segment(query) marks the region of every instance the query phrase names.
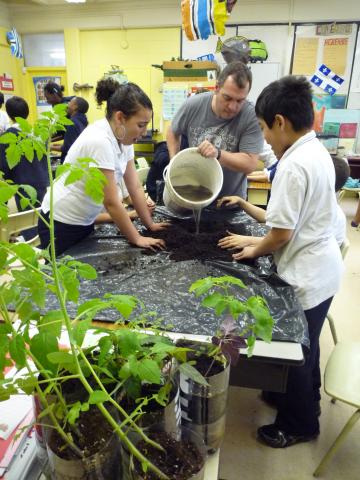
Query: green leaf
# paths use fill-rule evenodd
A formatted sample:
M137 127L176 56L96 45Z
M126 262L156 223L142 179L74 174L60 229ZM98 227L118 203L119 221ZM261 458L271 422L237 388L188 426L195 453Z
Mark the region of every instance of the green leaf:
M21 335L17 335L10 339L9 348L9 352L12 359L16 364L17 368L22 368L25 366L26 362L26 348L25 343Z
M0 137L0 144L9 144L16 143L18 138L17 135L11 132L9 132L2 134Z
M100 338L98 345L99 345L100 351L98 359L98 365L102 365L107 355L111 349L113 344L112 343L111 339L107 336Z
M22 150L27 160L28 160L31 164L34 158L34 151L31 140L27 138L20 143L20 145Z
M207 278L200 279L196 281L190 286L189 291L190 292L195 292L195 296L199 296L207 292L213 286L212 277L205 277Z
M15 119L19 126L20 126L21 132L26 133L30 133L32 132L32 128L29 122L25 119L21 117L15 117Z
M30 395L34 393L37 382L36 378L32 377L30 377L23 379L21 378L17 380L17 382L18 388L22 390L26 395Z
M134 354L140 350L141 350L141 345L139 339L138 334L126 328L124 328L116 331L115 333L118 339L119 350L120 350L122 356L125 358L129 357L132 354Z
M88 404L94 404L103 403L109 400L109 395L105 392L98 390L94 390L89 396Z
M126 319L128 319L139 302L137 298L133 296L129 295L121 295L105 294L104 297L105 299L110 301L112 306L117 309L120 314Z
M138 362L138 374L142 381L146 381L155 384L161 384L161 370L158 364L154 360L148 359L144 359L139 361Z
M47 357L50 362L54 364L60 364L69 365L74 363L74 358L72 354L62 351L56 351L54 352L48 353Z
M211 308L215 308L218 304L219 302L223 301L224 296L218 292L214 292L203 299L202 304L204 307Z
M50 310L40 319L39 324L40 328L42 332L48 332L57 338L60 338L63 321L63 313L59 310Z
M39 205L40 206L38 201L37 200L37 192L35 188L33 186L29 185L25 185L21 184L23 185L19 185L20 189L24 191L29 198L30 200L31 205L35 206L36 209ZM23 204L24 199L22 197L20 201L21 203L21 209L25 209L27 205L22 206L24 205Z
M67 417L67 419L70 425L74 425L78 419L80 414L81 408L81 402L78 401L73 405L72 406L68 412Z
M17 165L18 165L21 159L22 151L21 147L17 144L14 143L9 145L9 146L6 150L6 157L9 168L12 169Z
M4 335L11 333L12 331L12 329L10 325L1 322L0 325L0 336L6 334Z
M58 341L55 335L47 331L41 332L32 337L30 341L30 350L34 357L39 361L43 368L47 369L53 372L57 371L57 366L53 363L48 360L47 355L53 352L58 352Z
M2 181L0 181L0 202L4 203L11 199L16 193L18 189L18 186L10 185L9 183Z
M79 347L83 346L82 345L87 331L90 329L92 320L88 317L87 319L79 321L73 326L72 331L74 340Z
M72 171L69 173L65 181L65 185L70 185L80 180L81 180L84 175L84 174L83 170L73 167Z
M181 373L185 376L190 378L191 379L195 382L200 384L201 385L206 386L210 386L209 385L205 378L201 374L198 370L188 363L184 363L179 365L179 369Z
M67 265L71 268L75 269L79 275L80 276L85 279L92 280L97 278L97 273L95 268L88 264L78 261L74 260L67 262Z

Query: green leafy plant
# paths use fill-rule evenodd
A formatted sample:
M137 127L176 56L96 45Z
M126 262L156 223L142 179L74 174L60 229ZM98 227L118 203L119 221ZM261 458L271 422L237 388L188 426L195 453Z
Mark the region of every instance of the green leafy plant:
M209 348L207 354L218 360L224 358L233 365L237 363L240 353L240 348L247 348L248 355L251 357L255 343L257 337L267 342L271 341L274 322L269 311L267 304L264 298L260 296L251 296L244 301L240 300L236 295L236 289L246 289L246 285L238 278L231 276L222 276L220 277L208 277L195 281L190 287L189 291L194 292L197 297L202 298L201 305L214 311L216 315L224 317L219 329L216 334L212 338L212 348ZM242 328L237 322L240 316L246 317L247 320Z
M107 295L81 304L79 291L80 279L93 280L97 275L95 269L68 256L59 259L55 257L53 203L53 183L63 180L68 185L85 177L85 192L98 202L103 200L103 189L106 179L92 159L82 158L75 165L65 164L57 168L55 180L52 174L50 155L50 138L71 123L66 116L66 105L58 105L50 112L45 112L33 127L24 119L16 118L21 130L18 135L7 133L0 137L0 143L9 144L6 150L8 163L11 169L18 164L22 155L30 162L45 155L47 160L50 189L50 219L41 218L48 225L50 233L50 247L45 251L40 251L27 244L0 242L0 275L7 275L0 285L0 314L3 320L0 326L0 401L8 399L14 393L36 394L43 408L36 421L43 422L62 439L64 445L80 458L85 456L75 441L79 434L77 423L80 415L91 408L96 408L131 453L143 466L144 470L150 469L160 478L167 478L156 466L149 462L129 439L126 433L130 426L139 436L156 448L162 448L147 437L134 420L136 415L126 412L116 400L114 393L118 388L128 388L136 396L141 382L161 383L163 378L162 365L165 358L172 357L181 359L181 350L173 346L169 340L156 335L151 336L140 332L147 314L137 312L137 321L128 322L135 310L144 307L136 297L125 295ZM5 223L9 216L7 203L15 194L20 197L22 209L37 208L36 193L32 186L16 185L0 177L0 220ZM97 312L108 308L115 308L119 314L118 326L123 326L117 331L111 332L93 327L91 322ZM83 392L82 399L69 400L65 392L68 383L75 382ZM49 294L57 296L59 308L45 313L46 298ZM84 340L87 332L100 334L100 338L92 347L85 347ZM77 316L71 319L67 309L68 302L79 302ZM64 330L68 338L68 348L60 347L60 337ZM156 400L160 403L166 400L166 388L164 383L164 390L158 392ZM4 376L4 368L14 365L16 373L10 376ZM116 411L115 417L109 410L109 405ZM141 401L137 408L141 411ZM37 209L35 214L42 216Z

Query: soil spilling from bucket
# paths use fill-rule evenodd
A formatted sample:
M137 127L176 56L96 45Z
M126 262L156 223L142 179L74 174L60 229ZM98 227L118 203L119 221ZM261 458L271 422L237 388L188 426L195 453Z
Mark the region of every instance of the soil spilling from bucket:
M177 441L165 432L155 432L148 436L162 446L165 451L161 451L151 446L144 441L140 442L137 447L144 455L147 458L172 480L187 480L191 478L201 470L204 463L204 459L195 444L188 440ZM139 475L145 480L154 480L159 478L150 471L143 473L139 462L135 461L135 467Z

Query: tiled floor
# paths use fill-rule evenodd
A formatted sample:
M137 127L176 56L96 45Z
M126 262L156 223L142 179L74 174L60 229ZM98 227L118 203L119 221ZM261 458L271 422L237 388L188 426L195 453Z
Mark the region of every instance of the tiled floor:
M259 398L260 391L235 387L230 387L226 435L221 449L219 478L229 480L309 480L313 478L312 473L352 413L355 409L340 402L332 404L329 397L324 393L321 403L322 412L321 419L321 434L316 441L296 445L286 449L273 449L256 442L256 430L261 425L272 423L275 411L263 403ZM360 233L349 226L357 205L357 199L345 197L341 205L347 216L350 247L345 261L346 269L340 292L335 297L331 309L336 325L339 340L360 340ZM355 427L320 478L328 480L358 480L360 476L360 421ZM333 346L331 334L327 323L325 323L321 337L321 364L323 370Z

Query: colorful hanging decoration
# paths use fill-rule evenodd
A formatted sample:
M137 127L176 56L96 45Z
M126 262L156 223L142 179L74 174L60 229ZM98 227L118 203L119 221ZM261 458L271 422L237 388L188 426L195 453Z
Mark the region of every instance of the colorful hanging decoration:
M237 0L181 0L182 20L182 26L187 38L191 41L201 39L205 40L211 35L223 36L225 33L225 24Z
M15 28L14 27L11 31L7 32L6 36L7 40L10 45L11 53L14 56L18 58L23 58L23 53L21 41L20 37L17 32Z

